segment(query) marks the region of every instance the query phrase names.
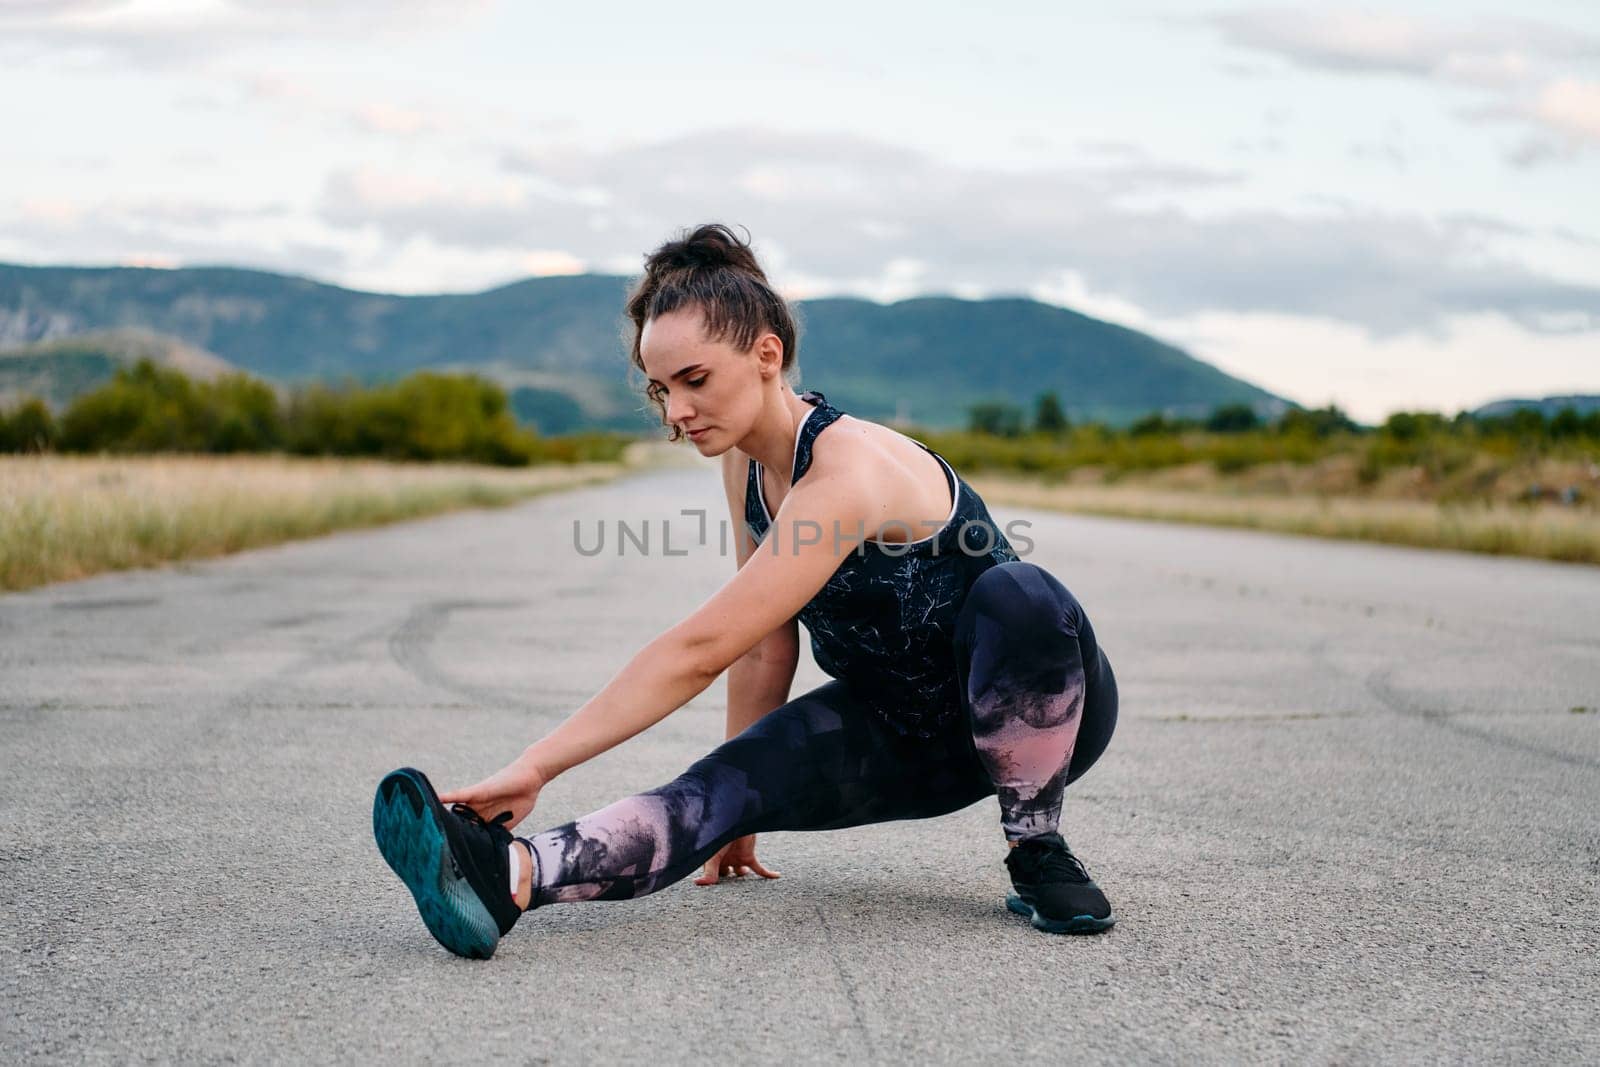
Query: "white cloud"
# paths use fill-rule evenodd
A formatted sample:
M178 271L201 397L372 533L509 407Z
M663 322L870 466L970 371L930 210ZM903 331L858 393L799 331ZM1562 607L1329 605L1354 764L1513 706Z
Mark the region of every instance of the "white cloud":
M1600 83L1568 78L1551 83L1542 89L1532 107L1532 114L1551 128L1574 137L1600 143Z
M1213 15L1205 20L1222 31L1230 44L1270 53L1302 67L1337 71L1382 72L1430 76L1488 84L1517 80L1551 62L1600 56L1600 37L1530 20L1503 18L1448 22L1374 11L1325 7L1317 9L1254 9Z
M1536 330L1600 319L1600 291L1541 275L1499 248L1517 229L1479 216L1430 219L1345 205L1304 214L1246 210L1200 216L1173 206L1142 207L1130 191L1201 188L1228 177L1141 160L1025 174L952 168L906 149L858 138L726 130L604 151L572 149L513 159L504 183L410 182L389 173L342 173L328 183L321 208L322 219L339 228L371 228L394 245L422 238L440 246L506 253L530 247L565 249L588 263L636 262L674 228L713 218L745 224L762 245L783 249L774 273L797 287L880 294L905 288L886 265L898 260L918 263L917 286L934 291L1025 293L1072 275L1102 295L1168 318L1214 310L1321 316L1383 335L1438 328L1450 316L1494 310Z
M208 62L226 54L291 40L348 39L351 33L385 35L414 33L444 23L472 19L489 6L490 0L191 0L30 0L8 3L0 7L0 53L16 60L50 60L70 56L113 62L169 65Z
M1225 40L1238 47L1270 54L1299 67L1347 75L1394 75L1429 79L1455 87L1493 94L1493 103L1464 109L1462 117L1483 121L1517 120L1542 131L1542 137L1525 140L1509 152L1508 161L1521 167L1553 159L1571 159L1585 146L1600 145L1600 85L1574 77L1570 68L1590 67L1600 55L1600 37L1531 20L1509 18L1445 21L1371 11L1327 8L1318 10L1256 9L1214 15L1203 20L1221 31Z

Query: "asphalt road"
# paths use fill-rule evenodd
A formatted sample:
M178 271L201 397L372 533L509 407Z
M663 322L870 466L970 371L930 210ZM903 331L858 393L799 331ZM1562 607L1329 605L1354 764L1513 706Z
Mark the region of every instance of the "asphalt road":
M939 820L763 838L761 852L785 877L699 889L686 881L641 901L553 906L527 916L487 964L457 960L435 945L371 843L370 793L385 770L412 762L448 786L491 772L598 689L635 650L711 594L734 568L716 544L724 506L712 469L654 470L498 512L466 513L167 569L110 576L0 598L0 1061L583 1061L1312 1061L1600 1061L1600 569L997 509L1032 522L1033 559L1060 577L1084 602L1121 682L1122 720L1107 756L1068 793L1064 832L1113 900L1121 923L1100 938L1050 938L1004 910L1003 846L993 799ZM721 682L654 729L553 783L527 826L549 826L670 778L721 737ZM650 524L652 553L616 553L615 520ZM710 544L699 547L686 507L710 510ZM590 547L605 519L606 551L587 557L574 548L573 521ZM823 681L807 657L795 691ZM672 518L674 551L661 555L661 525Z

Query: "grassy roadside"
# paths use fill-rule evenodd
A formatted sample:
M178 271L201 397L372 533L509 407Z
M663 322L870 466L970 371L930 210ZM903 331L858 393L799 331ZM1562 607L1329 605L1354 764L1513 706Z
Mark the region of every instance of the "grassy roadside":
M527 468L500 468L458 464L405 464L376 461L253 456L180 456L88 457L45 455L0 458L0 590L12 591L98 573L185 559L206 558L348 528L368 527L463 508L505 506L541 493L607 480L626 469L627 463L552 464Z
M991 504L1163 521L1247 528L1304 535L1594 564L1600 563L1600 511L1589 507L1494 502L1450 503L1422 500L1306 495L1272 495L1140 485L1050 485L1039 480L997 475L979 475L965 479Z

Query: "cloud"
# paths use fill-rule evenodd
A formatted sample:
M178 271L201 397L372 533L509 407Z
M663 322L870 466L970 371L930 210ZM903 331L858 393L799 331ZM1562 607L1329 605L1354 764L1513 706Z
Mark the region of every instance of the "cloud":
M388 137L409 138L427 134L447 134L457 132L463 127L460 118L431 107L388 100L353 101L349 95L324 91L302 79L277 73L258 73L234 77L233 82L246 98L290 106L302 115L326 120L330 126ZM230 104L218 95L187 100L189 106L210 109L226 109Z
M48 248L52 262L95 264L168 263L190 265L247 265L299 274L337 275L348 267L349 253L338 242L297 223L286 204L236 205L169 198L153 200L109 200L91 205L53 197L24 199L0 217L0 259L22 261L34 259L37 249Z
M1542 89L1532 105L1532 114L1548 127L1573 137L1600 143L1600 83L1568 78L1548 84Z
M1554 332L1600 327L1600 290L1542 276L1496 248L1513 234L1495 220L1457 216L1438 219L1339 205L1301 214L1255 211L1200 215L1172 206L1140 204L1140 194L1227 186L1232 176L1136 159L1070 169L1021 173L951 168L911 150L858 137L737 129L599 151L572 148L506 156L504 180L467 185L399 178L388 172L346 172L330 179L319 212L328 225L376 232L394 248L416 241L507 255L518 249L559 249L589 265L633 264L677 227L715 218L748 226L776 279L812 294L829 289L880 294L919 291L1027 293L1071 271L1095 290L1165 317L1216 311L1316 316L1358 326L1378 336L1438 328L1450 315L1497 311L1532 329Z
M0 19L24 17L53 17L109 9L118 6L123 0L5 0L4 6L0 6Z
M1515 121L1540 130L1539 136L1522 142L1508 153L1507 161L1522 167L1556 158L1572 158L1579 150L1600 145L1600 84L1574 76L1572 70L1591 66L1600 55L1600 36L1530 20L1505 18L1449 22L1361 10L1254 9L1213 15L1202 19L1236 47L1269 54L1303 69L1350 75L1389 75L1431 80L1458 89L1490 93L1494 103L1462 111L1470 121Z
M19 61L52 61L68 56L107 62L131 62L167 66L206 62L221 55L294 40L348 40L351 35L402 34L472 17L489 5L490 0L391 0L139 0L8 0L0 9L0 55Z
M1550 61L1582 60L1600 55L1600 38L1534 21L1502 18L1466 24L1451 24L1394 14L1326 8L1319 10L1291 9L1256 9L1212 15L1202 20L1222 31L1224 38L1235 46L1266 52L1305 68L1345 72L1390 73L1441 78L1484 85L1497 85L1520 81Z

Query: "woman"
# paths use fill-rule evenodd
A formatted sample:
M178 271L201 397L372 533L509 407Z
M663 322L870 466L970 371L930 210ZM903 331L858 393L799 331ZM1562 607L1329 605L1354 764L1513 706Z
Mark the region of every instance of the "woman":
M430 932L453 953L487 959L524 910L565 901L632 899L665 887L706 865L698 885L748 873L778 877L755 857L755 834L774 830L818 830L946 814L998 793L1013 887L1007 906L1047 932L1087 934L1114 923L1109 903L1057 832L1064 788L1100 756L1117 718L1115 680L1080 604L1049 572L1019 559L980 499L936 452L888 428L848 416L814 391L797 396L787 383L796 358L796 323L745 243L721 225L707 225L655 250L627 304L634 335L631 355L675 440L687 435L703 455L719 457L737 539L738 572L719 592L640 651L598 694L502 770L474 786L437 794L421 772L404 767L381 780L374 805L374 829L381 854L411 890ZM669 783L529 838L512 836L548 781L651 726L707 688L728 670L728 740ZM806 623L817 663L835 680L789 700L798 653L797 621Z

